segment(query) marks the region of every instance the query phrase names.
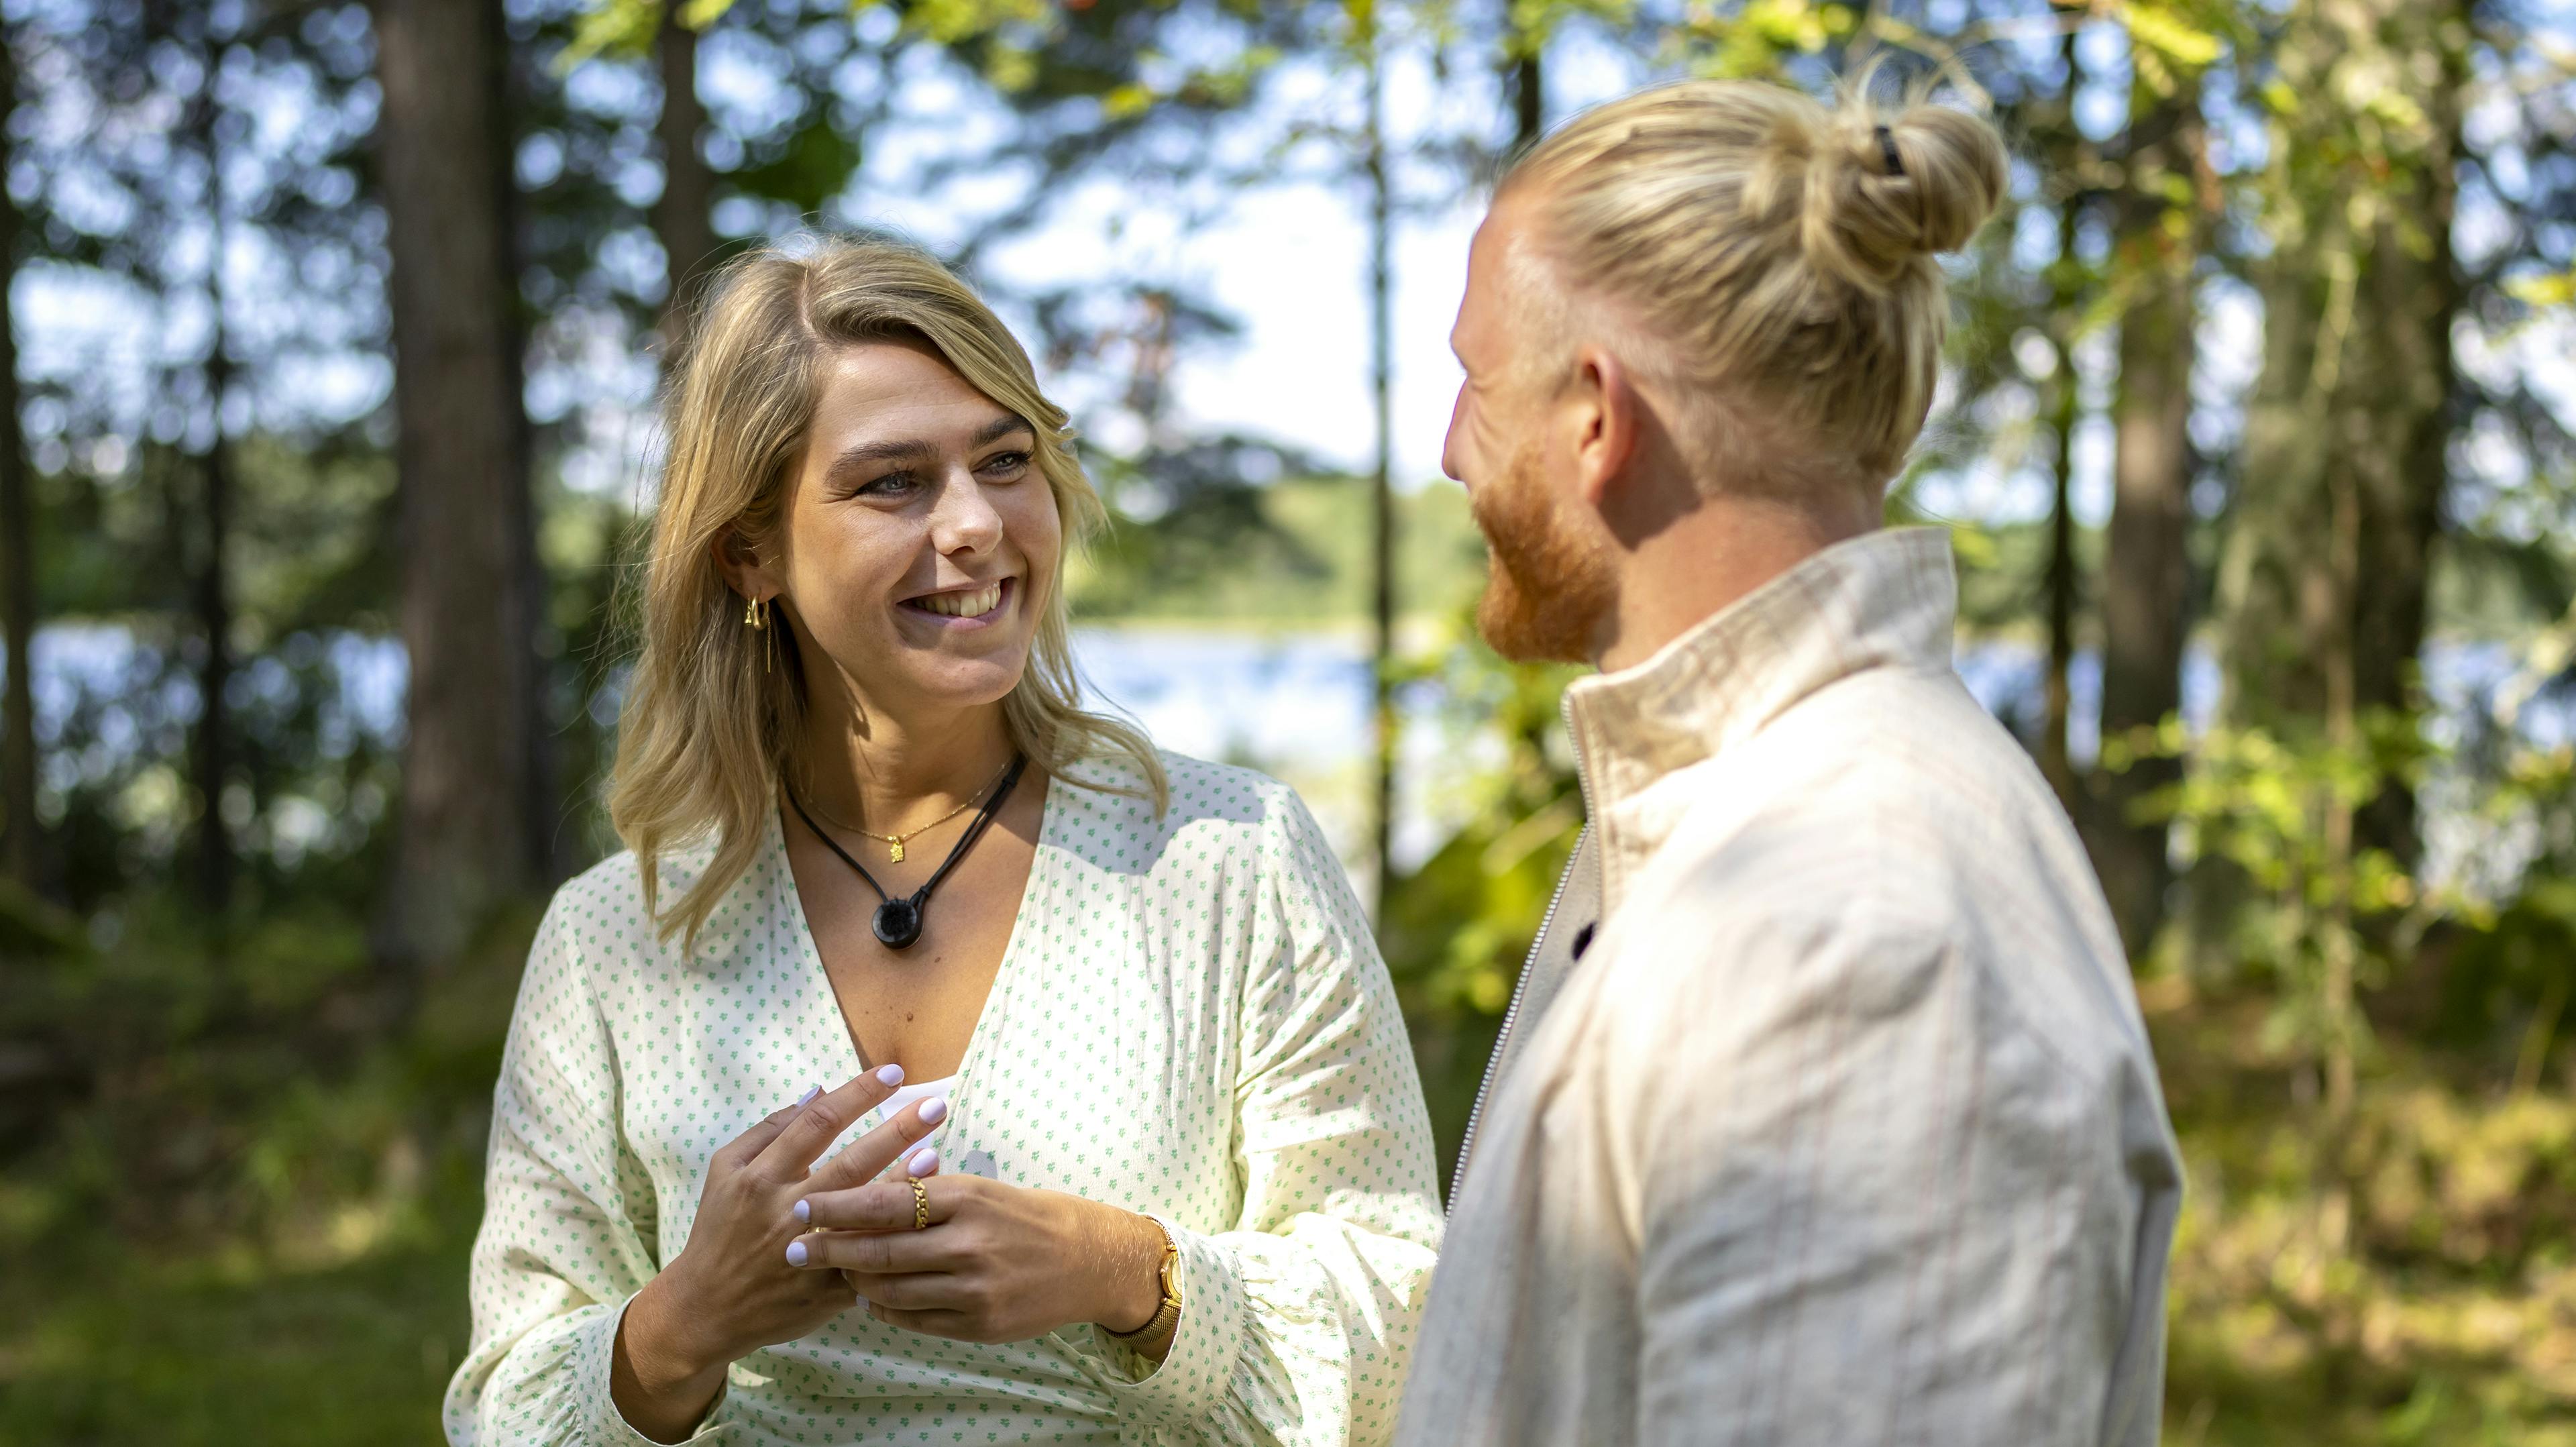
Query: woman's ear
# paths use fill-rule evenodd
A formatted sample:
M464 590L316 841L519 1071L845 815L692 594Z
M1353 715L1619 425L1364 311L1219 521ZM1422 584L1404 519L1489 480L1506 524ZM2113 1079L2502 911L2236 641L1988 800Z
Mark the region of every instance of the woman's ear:
M759 550L738 526L727 526L711 541L710 550L718 567L731 589L746 599L768 599L776 597L783 590L770 565L775 559L764 560Z

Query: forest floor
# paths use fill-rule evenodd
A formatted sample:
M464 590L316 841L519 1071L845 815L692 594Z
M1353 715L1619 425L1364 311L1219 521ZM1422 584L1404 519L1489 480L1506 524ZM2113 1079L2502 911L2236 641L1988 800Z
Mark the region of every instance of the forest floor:
M343 1265L281 1273L229 1256L169 1259L148 1240L117 1239L104 1231L0 1261L0 1443L10 1447L78 1447L149 1443L157 1447L366 1447L440 1443L438 1400L465 1346L467 1257L481 1208L477 1194L449 1191L378 1248Z
M0 1171L0 1447L349 1447L439 1442L438 1401L467 1344L467 1255L479 1219L483 1118L531 919L512 922L429 990L400 1036L339 1056L284 1028L231 1036L174 1033L137 1046L106 1030L88 1039L113 1090L61 1106L52 1144ZM2268 988L2194 991L2152 975L2140 990L2189 1178L2173 1261L2165 1441L2175 1447L2576 1447L2576 1095L2576 1047L2536 1034L2503 1050L2435 1047L2439 983L2475 982L2477 958L2426 956L2375 996L2376 1037L2347 1126L2321 1131L2313 1065L2281 1049L2280 1014ZM1430 1096L1445 1118L1462 1112L1491 1040L1487 1015L1444 1028L1409 1000ZM181 964L131 977L118 957L77 972L93 985L177 1000ZM330 1020L330 972L315 972L317 995L270 1002L295 1019ZM113 1020L86 991L57 1003L61 1029ZM1532 901L1483 899L1477 910L1534 915Z

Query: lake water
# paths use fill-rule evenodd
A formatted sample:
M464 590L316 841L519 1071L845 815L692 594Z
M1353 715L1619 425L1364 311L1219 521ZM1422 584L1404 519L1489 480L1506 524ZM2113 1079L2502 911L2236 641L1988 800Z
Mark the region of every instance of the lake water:
M1366 852L1372 674L1362 639L1339 633L1265 634L1188 628L1090 627L1075 630L1078 663L1100 699L1136 718L1165 747L1197 756L1247 763L1282 777L1300 789L1346 859L1359 863ZM196 716L194 689L183 676L151 683L159 664L121 628L67 625L40 631L34 651L40 738L52 741L85 697L95 714L97 740L84 756L49 755L47 769L57 788L86 772L111 768L119 756ZM340 684L323 709L324 744L344 747L362 734L387 746L399 739L405 670L401 647L391 640L344 634L301 638L279 659L259 660L235 679L235 708L284 703L297 689L290 667L327 667ZM1457 735L1424 685L1407 698L1394 845L1399 865L1420 861L1476 806L1472 783L1499 755L1492 741ZM2431 728L2455 734L2470 705L2514 672L2515 659L2500 645L2450 645L2428 650L2428 680L2439 709ZM1960 648L1955 661L1970 690L1990 708L2008 715L2035 708L2043 658L2016 642L1979 641ZM2097 657L2080 653L2072 671L2071 747L2080 763L2096 751L2100 674ZM2217 669L2205 652L2195 651L2184 670L2184 713L2196 728L2208 718L2217 697ZM2576 737L2569 708L2557 703L2526 711L2520 726L2537 742L2555 746Z

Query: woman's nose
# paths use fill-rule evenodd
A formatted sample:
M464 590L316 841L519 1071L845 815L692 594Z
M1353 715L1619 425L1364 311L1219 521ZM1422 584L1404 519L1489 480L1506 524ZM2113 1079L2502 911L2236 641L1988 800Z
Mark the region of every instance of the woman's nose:
M933 519L932 533L934 544L941 553L979 554L990 550L1000 541L1004 528L1002 517L971 472L962 470L952 474L943 488Z

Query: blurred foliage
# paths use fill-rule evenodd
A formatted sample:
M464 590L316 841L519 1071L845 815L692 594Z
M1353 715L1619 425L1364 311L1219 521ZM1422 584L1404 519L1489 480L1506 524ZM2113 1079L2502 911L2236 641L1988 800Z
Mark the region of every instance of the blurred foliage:
M1353 521L1366 515L1367 479L1345 476L1295 477L1254 485L1232 470L1188 486L1168 490L1132 485L1118 493L1118 522L1075 567L1071 585L1075 609L1084 620L1305 628L1349 622L1360 616L1369 585L1368 537ZM1398 496L1399 610L1415 620L1445 618L1481 588L1483 547L1459 490L1432 487Z
M1462 613L1454 622L1448 645L1409 659L1402 675L1408 691L1430 686L1441 710L1431 722L1464 747L1500 742L1500 765L1480 777L1464 805L1467 822L1417 868L1392 882L1378 931L1412 1034L1446 1182L1513 989L1583 824L1582 803L1558 702L1571 667L1505 663L1471 639L1473 621Z
M2178 757L2191 767L2148 803L2183 860L2223 862L2243 884L2199 939L2172 928L2140 964L2143 1001L2192 1179L2174 1265L2167 1439L2177 1444L2576 1443L2576 753L2566 742L2576 690L2576 458L2542 364L2576 308L2576 53L2543 7L2497 0L2461 7L2471 117L2446 134L2409 57L2366 44L2296 62L2319 16L2394 15L2344 0L1863 3L1779 0L1254 5L1243 0L510 0L513 189L550 601L547 637L571 856L613 847L594 805L621 685L610 593L636 521L624 488L566 471L633 391L599 356L642 357L668 281L650 226L660 26L679 23L773 86L758 104L711 86L703 146L726 246L841 212L914 74L940 75L988 137L905 176L923 195L1011 176L1025 189L944 241L966 265L1046 222L1060 188L1102 177L1205 222L1248 184L1350 173L1341 91L1362 38L1413 47L1452 92L1576 39L1679 73L1776 76L1812 86L1868 60L1973 80L2021 159L2004 211L1960 269L1946 396L1890 517L1949 526L1961 565L1963 645L2044 650L2053 473L2117 399L2110 339L2141 277L2189 239L2205 318L2237 315L2286 254L2317 258L2289 289L2345 302L2374 223L2419 257L2435 238L2398 189L2454 141L2463 217L2428 619L2439 647L2508 655L2505 681L2325 718L2194 720L2103 741L2100 768ZM208 352L28 356L39 594L54 637L96 645L48 703L46 888L0 888L0 1444L434 1441L436 1393L460 1353L487 1099L533 913L505 916L406 1003L375 978L366 931L397 773L393 478L380 404L302 409L318 354L381 381L383 326L368 15L356 4L118 6L38 0L1 16L31 87L17 131L30 250L148 298L151 324L184 338L212 290L196 212L219 209L256 284L303 300L226 342L242 400L213 395ZM1105 246L1093 272L1000 295L1048 372L1092 383L1084 444L1115 521L1073 580L1081 616L1099 622L1352 631L1367 612L1366 485L1273 438L1193 431L1170 403L1174 371L1238 338L1192 277L1130 273ZM1381 930L1446 1158L1454 1149L1519 968L1582 819L1556 703L1569 670L1503 665L1470 636L1482 552L1460 492L1437 485L1399 499L1403 697L1473 775L1438 812L1467 821L1389 888ZM2212 330L2213 376L2194 416L2190 597L2207 618L2229 540L2256 528L2294 565L2322 542L2245 510L2243 338ZM240 493L221 555L232 589L234 767L207 787L187 773L202 644L185 595L207 545L192 521L210 438L228 439ZM2155 205L2122 212L2140 99L2191 96L2220 138L2202 171L2141 180ZM1398 158L1408 206L1470 195L1509 140L1483 109ZM237 820L240 889L215 912L179 884L208 809ZM2391 794L2422 801L2428 846L2413 854L2338 828ZM2098 507L2070 532L2080 644L2105 610ZM2036 681L1998 711L2034 734Z
M21 1074L0 1097L0 1384L0 1442L350 1443L435 1441L434 1402L464 1348L465 1251L479 1213L481 1154L491 1086L534 915L504 920L427 989L416 1011L390 1030L380 1018L357 918L323 902L268 917L216 958L184 911L147 900L114 917L110 940L94 944L0 899L4 1039L79 1066Z

